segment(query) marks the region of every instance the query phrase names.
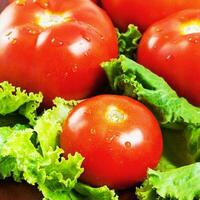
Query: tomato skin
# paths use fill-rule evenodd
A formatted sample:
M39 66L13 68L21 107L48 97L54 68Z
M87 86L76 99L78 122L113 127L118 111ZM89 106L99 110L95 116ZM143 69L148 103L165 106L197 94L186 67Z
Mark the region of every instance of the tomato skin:
M0 16L0 46L1 50L0 57L0 81L6 80L17 86L19 86L26 90L35 92L42 91L45 97L45 104L50 105L52 99L58 96L68 99L81 99L92 95L102 88L106 81L106 77L100 65L101 62L105 61L118 56L118 50L116 33L111 21L104 11L89 0L71 0L67 1L59 0L49 0L47 5L41 0L34 1L28 0L23 4L13 2L4 10ZM62 20L57 24L52 24L48 19L49 13L56 16L56 20ZM65 14L67 17L63 17Z
M115 189L123 189L133 185L142 180L146 177L146 172L148 167L153 168L156 166L160 158L162 150L162 137L159 125L152 113L142 104L128 97L113 95L100 95L84 101L74 108L67 118L64 124L63 131L61 135L61 147L64 149L66 157L70 153L80 152L85 158L83 164L84 172L80 179L89 184L96 186L106 185Z
M200 106L200 95L198 95L200 92L200 66L199 59L200 55L200 10L185 10L180 12L158 22L152 26L145 32L141 41L139 45L138 52L138 62L149 68L151 70L161 76L169 83L172 88L176 90L179 95L186 98L195 105ZM184 34L184 30L194 25L199 29L194 31L196 33Z
M159 20L162 19L167 16L178 11L189 8L200 8L200 0L190 1L192 0L148 0L142 0L102 0L102 3L103 7L108 13L117 26L123 30L126 30L127 26L132 23L133 24L137 25L141 31L143 31L147 29L150 25Z

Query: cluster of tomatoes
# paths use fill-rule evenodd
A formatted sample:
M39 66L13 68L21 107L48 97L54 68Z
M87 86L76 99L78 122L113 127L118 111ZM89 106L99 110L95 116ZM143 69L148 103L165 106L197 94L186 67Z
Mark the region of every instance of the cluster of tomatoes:
M28 91L36 92L41 91L44 95L44 106L50 106L53 98L58 96L67 99L83 99L99 94L107 83L106 76L99 63L118 57L118 44L114 24L121 30L126 30L128 24L135 24L144 33L138 48L137 61L164 78L180 95L185 97L195 105L200 105L200 0L193 1L187 0L178 1L160 0L143 1L139 0L103 0L99 1L81 0L18 0L6 7L0 16L0 81L6 80ZM112 188L123 189L143 180L149 167L154 168L159 161L162 151L162 137L158 123L153 115L144 105L130 98L116 95L100 95L81 102L66 119L61 137L61 145L66 154L78 151L85 157L84 167L85 171L81 179L90 184L98 186L105 184ZM101 5L101 9L97 4Z

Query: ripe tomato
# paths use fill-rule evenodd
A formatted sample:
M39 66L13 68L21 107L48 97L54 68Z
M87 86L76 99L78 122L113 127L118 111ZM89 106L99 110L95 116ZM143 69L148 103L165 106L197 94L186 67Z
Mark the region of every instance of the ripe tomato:
M189 8L200 8L200 0L102 0L102 4L105 9L109 14L117 26L124 30L125 30L130 23L137 25L141 31L143 31L153 23L171 14L184 9Z
M108 16L97 6L89 0L49 0L48 2L43 0L27 1L21 0L12 3L4 10L0 17L0 81L6 80L29 91L42 91L45 97L45 103L49 104L54 97L59 96L68 99L78 99L88 97L98 90L106 82L106 77L99 64L111 58L118 56L118 50L116 32Z
M145 33L139 45L138 52L138 61L142 64L147 67L151 70L164 78L177 92L180 96L184 96L191 102L196 105L200 106L200 60L199 62L200 54L200 10L184 10L174 15L160 21L149 28Z
M64 149L66 157L70 153L80 152L85 158L84 163L83 161L84 172L81 178L86 183L96 186L108 185L110 188L121 189L126 188L133 185L138 182L143 180L146 176L147 168L154 168L157 164L160 158L162 150L162 138L160 128L157 121L151 112L141 103L128 97L113 95L100 95L84 101L74 108L67 118L64 124L63 132L61 135L61 147Z

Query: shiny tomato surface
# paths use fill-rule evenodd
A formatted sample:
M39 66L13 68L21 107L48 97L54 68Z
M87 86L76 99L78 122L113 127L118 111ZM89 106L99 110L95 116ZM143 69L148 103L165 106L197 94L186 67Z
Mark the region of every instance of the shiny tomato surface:
M200 60L199 62L200 54L200 10L185 10L180 12L160 21L152 26L145 32L141 41L139 45L138 52L138 61L142 64L147 67L154 72L163 77L170 84L172 88L176 90L179 95L185 97L192 103L200 107Z
M6 80L29 91L35 92L40 91L44 94L46 106L51 104L51 100L57 96L67 99L78 99L85 98L95 93L105 84L106 80L104 72L100 67L100 63L118 55L118 50L116 33L111 21L104 11L89 0L50 0L46 1L40 0L21 0L12 3L4 10L0 16L0 81Z
M124 30L125 30L130 23L137 25L141 31L143 31L153 23L171 14L184 9L189 8L200 8L200 0L102 0L102 4L104 8L109 14L117 26Z
M64 149L66 158L69 152L70 153L80 152L85 159L83 163L84 171L81 180L89 184L96 186L108 185L111 188L120 189L127 188L141 181L146 177L147 168L155 168L160 158L162 151L162 137L160 128L157 121L151 112L141 103L128 97L113 95L100 95L84 101L77 105L71 112L64 123L63 132L61 135L61 147Z

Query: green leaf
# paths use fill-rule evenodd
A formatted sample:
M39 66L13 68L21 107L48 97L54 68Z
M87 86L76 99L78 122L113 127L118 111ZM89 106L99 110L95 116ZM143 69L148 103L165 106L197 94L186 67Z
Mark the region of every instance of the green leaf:
M77 101L66 101L60 98L56 98L54 101L55 106L51 109L46 110L43 115L39 117L34 128L38 135L38 139L40 143L41 149L43 153L44 154L50 150L54 150L57 148L55 147L59 145L59 136L62 130L62 125L68 114L78 103Z
M94 188L92 187L79 182L80 183L77 183L75 187L75 191L80 195L83 197L80 199L91 200L117 200L118 198L118 197L113 190L108 190L110 189L106 186L105 186L98 188Z
M68 194L75 186L79 177L83 171L81 166L83 159L80 154L76 154L73 156L69 155L68 159L61 158L62 150L58 148L54 151L49 151L43 157L33 144L30 137L34 134L32 129L26 129L24 130L20 130L13 133L12 137L10 137L2 148L1 153L1 157L10 157L15 158L17 170L23 174L23 179L27 181L28 183L33 185L37 184L39 189L43 194L45 198L52 200L62 199L63 200L67 199Z
M3 82L1 83L0 84L0 115L2 115L4 116L11 113L18 111L18 113L25 116L29 121L31 125L34 125L36 118L36 111L42 101L42 97L43 98L41 93L36 94L32 93L27 94L24 90L22 91L19 87L15 87L10 84L7 82Z
M130 58L135 58L135 53L138 46L139 41L141 37L142 36L137 27L131 24L128 27L127 32L121 34L117 28L118 43L119 51L120 56L121 54L125 55Z
M200 197L200 163L196 163L191 165L186 166L176 169L171 170L166 172L162 172L151 170L148 171L148 178L145 182L142 187L137 189L136 193L139 199L140 200L153 200L157 199L182 200L190 200L199 199Z

